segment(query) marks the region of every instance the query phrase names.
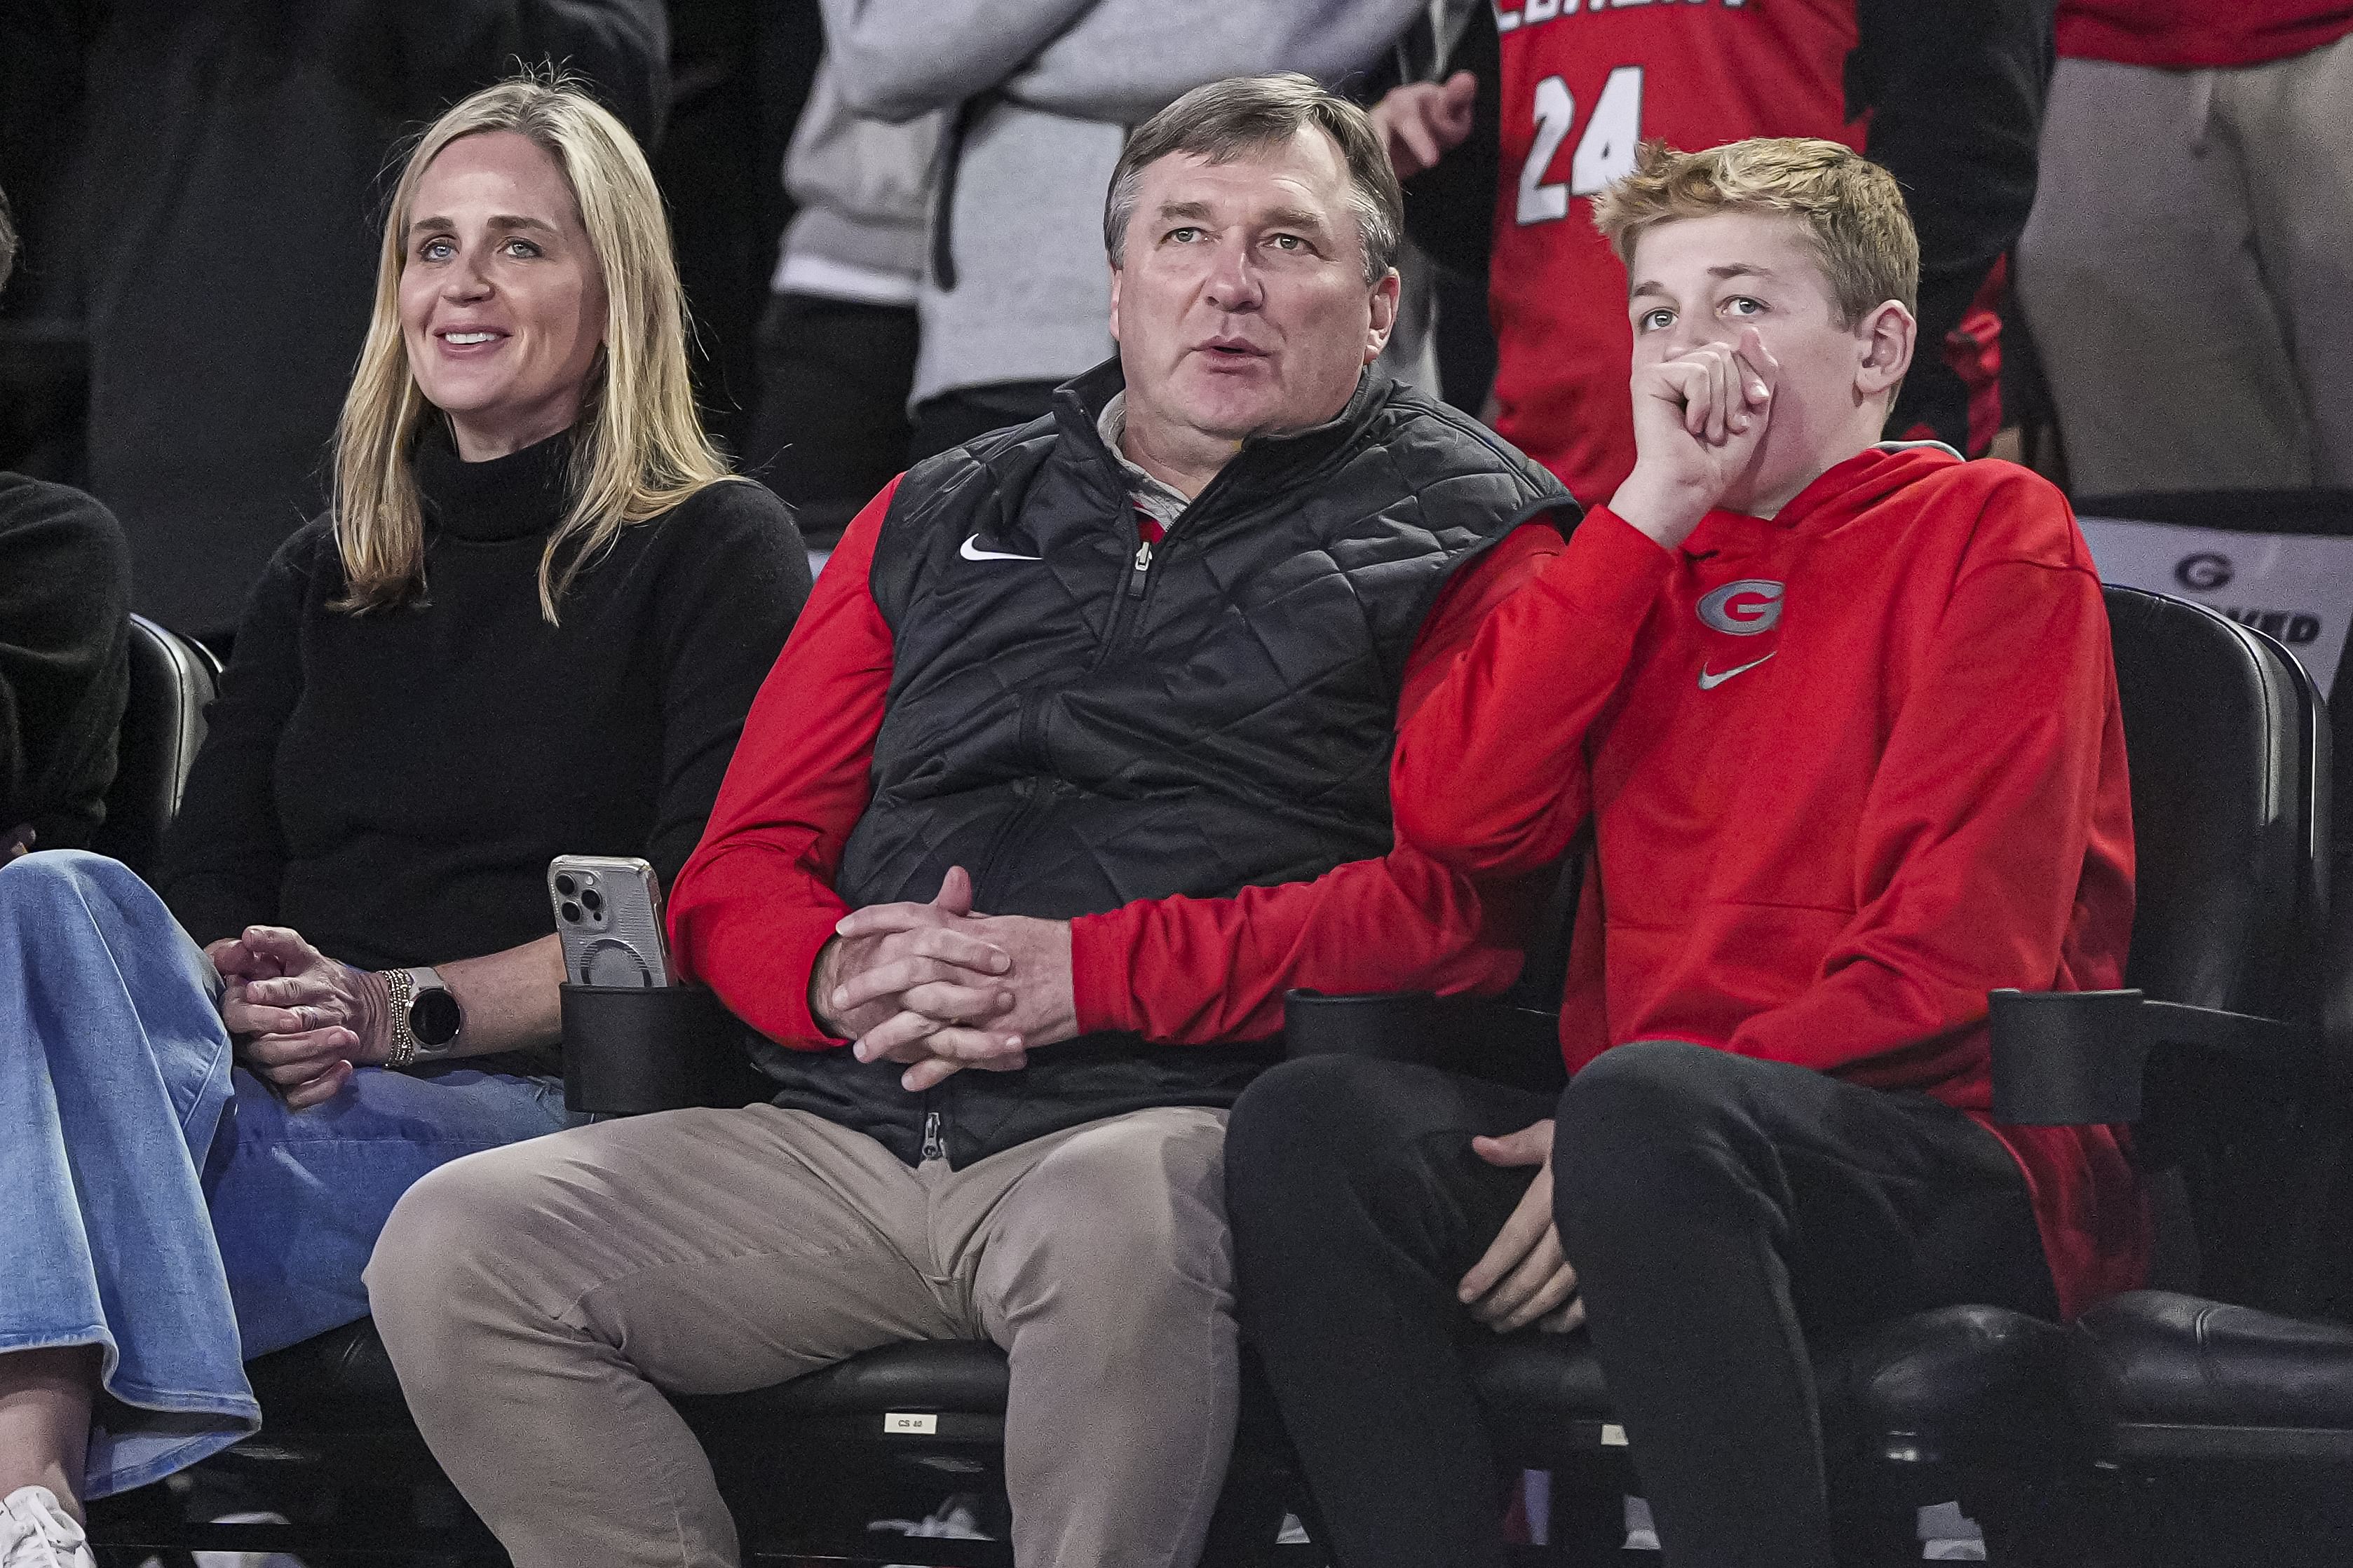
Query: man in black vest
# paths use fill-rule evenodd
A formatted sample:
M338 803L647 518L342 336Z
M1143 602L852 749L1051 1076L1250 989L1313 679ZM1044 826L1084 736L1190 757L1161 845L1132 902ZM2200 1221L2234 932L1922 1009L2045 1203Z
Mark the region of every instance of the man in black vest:
M375 1312L418 1420L446 1468L520 1565L733 1563L737 1542L703 1455L661 1394L757 1387L894 1341L993 1339L1011 1359L1006 1466L1023 1568L1191 1564L1199 1552L1232 1436L1238 1370L1220 1163L1226 1108L1271 1055L1285 989L1495 991L1513 979L1524 888L1473 885L1394 843L1386 767L1398 719L1444 674L1490 607L1558 550L1559 486L1471 420L1366 372L1395 315L1398 187L1361 112L1299 76L1212 83L1184 97L1132 137L1105 204L1118 359L1061 388L1052 415L918 464L853 521L752 713L702 844L672 890L677 961L747 1023L774 1103L609 1122L459 1162L411 1189L369 1273Z

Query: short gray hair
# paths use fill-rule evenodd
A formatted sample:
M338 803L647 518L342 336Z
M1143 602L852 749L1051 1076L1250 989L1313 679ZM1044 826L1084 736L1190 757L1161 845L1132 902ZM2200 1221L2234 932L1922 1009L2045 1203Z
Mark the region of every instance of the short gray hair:
M1143 169L1165 157L1181 153L1220 165L1285 143L1305 127L1314 126L1329 135L1343 155L1350 181L1349 205L1356 221L1367 285L1377 283L1394 267L1402 234L1402 196L1388 157L1364 110L1300 73L1227 79L1193 89L1134 131L1113 172L1104 207L1104 240L1112 266L1120 266Z

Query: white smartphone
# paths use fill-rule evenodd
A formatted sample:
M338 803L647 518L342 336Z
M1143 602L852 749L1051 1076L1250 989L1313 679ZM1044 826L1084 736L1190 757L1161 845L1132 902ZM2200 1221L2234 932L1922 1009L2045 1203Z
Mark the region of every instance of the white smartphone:
M664 987L670 983L658 881L651 865L642 858L566 855L550 862L548 882L568 982L583 985L608 987Z

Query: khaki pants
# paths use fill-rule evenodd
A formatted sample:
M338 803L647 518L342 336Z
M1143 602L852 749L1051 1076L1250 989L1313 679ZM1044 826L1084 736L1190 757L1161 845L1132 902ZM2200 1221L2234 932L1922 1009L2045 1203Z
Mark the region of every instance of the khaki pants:
M739 1544L702 1448L660 1391L711 1394L768 1385L892 1342L988 1338L1007 1350L1012 1373L1005 1457L1021 1568L1188 1566L1198 1560L1229 1457L1237 1405L1237 1343L1221 1168L1225 1112L1187 1107L1148 1110L1058 1132L954 1172L941 1160L911 1170L874 1141L803 1112L758 1107L678 1111L589 1126L456 1161L415 1185L394 1212L367 1272L373 1308L412 1408L438 1460L522 1568L735 1564Z
M2353 35L2298 57L2239 69L2172 71L2076 58L2058 61L2043 124L2037 202L2018 247L2017 286L2056 399L2075 493L2089 496L2133 491L2353 486Z

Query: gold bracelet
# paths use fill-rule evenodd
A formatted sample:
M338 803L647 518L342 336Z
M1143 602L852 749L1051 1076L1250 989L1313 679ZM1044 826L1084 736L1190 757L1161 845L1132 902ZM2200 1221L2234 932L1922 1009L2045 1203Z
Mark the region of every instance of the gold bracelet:
M390 1051L383 1066L395 1070L405 1068L416 1059L419 1044L409 1027L409 1014L414 996L414 981L406 969L376 972L386 986Z

